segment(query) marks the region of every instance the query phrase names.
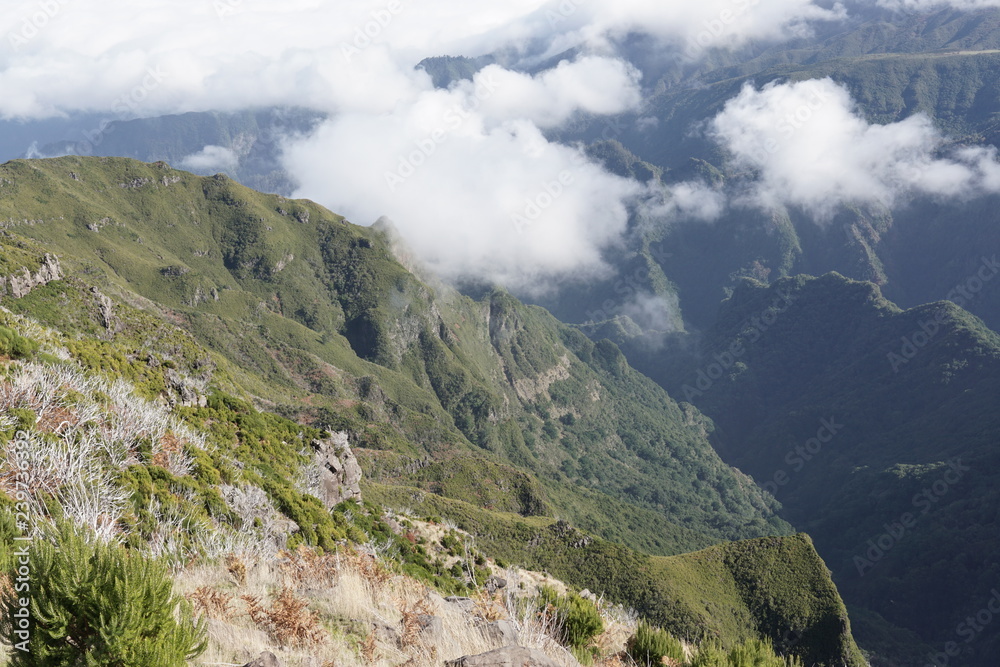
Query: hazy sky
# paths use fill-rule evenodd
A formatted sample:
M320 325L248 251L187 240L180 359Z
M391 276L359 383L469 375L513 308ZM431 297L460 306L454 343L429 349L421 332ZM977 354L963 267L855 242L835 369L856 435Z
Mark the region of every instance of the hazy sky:
M298 195L312 198L362 225L387 215L419 256L448 278L491 278L526 291L544 285L547 278L601 273L601 251L620 240L632 205L657 216L712 219L724 211L734 194L715 192L699 183L675 183L667 194L610 174L584 158L579 147L551 143L543 134L583 114L600 117L633 110L643 128L655 127L655 118L643 117L641 74L614 50L615 38L642 31L695 61L709 49L805 35L816 22L842 21L849 13L838 3L807 0L702 0L695 2L632 0L517 0L479 4L456 0L321 1L317 0L38 0L8 4L0 16L0 118L44 118L82 112L106 114L110 120L188 111L231 110L275 105L308 107L330 115L311 137L288 138L284 165L301 185ZM762 206L792 204L811 208L820 217L847 200L890 202L906 192L967 193L996 187L996 156L984 150L934 157L944 139L919 116L889 127L869 126L857 113L847 92L828 81L743 90L708 126L712 137L731 152L736 163L755 168L760 178L740 198ZM493 65L450 90L435 90L426 74L413 68L423 57L448 54L474 56L505 49L533 62L578 46L580 55L534 77ZM178 164L190 168L227 168L236 157L224 148L208 146ZM811 112L809 133L776 129L782 115L808 104L818 95L825 101ZM891 8L939 6L924 0L876 0ZM964 8L999 3L952 0Z

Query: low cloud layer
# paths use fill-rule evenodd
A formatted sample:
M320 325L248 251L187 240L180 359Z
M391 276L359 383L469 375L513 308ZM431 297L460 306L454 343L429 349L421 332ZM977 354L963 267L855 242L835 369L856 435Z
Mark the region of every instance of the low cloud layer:
M733 166L751 171L749 200L764 207L790 205L805 208L820 218L827 218L843 204L878 204L890 206L908 195L968 197L1000 189L1000 170L994 148L945 149L946 139L925 115L919 114L893 124L876 125L866 122L846 89L828 79L765 86L760 90L748 85L709 124L709 134L732 155Z
M312 136L290 140L284 162L300 192L364 225L387 215L420 257L447 277L496 280L522 290L543 290L547 278L600 274L602 250L620 241L633 203L643 198L646 213L713 217L720 208L716 197L692 184L679 186L672 197L646 192L646 186L613 175L585 159L580 148L547 142L542 133L581 115L597 116L638 109L641 99L640 74L617 55L611 44L634 31L686 46L692 58L704 49L801 34L809 21L837 19L839 10L822 9L809 0L707 0L697 3L651 3L640 0L521 0L477 6L458 0L365 0L351 3L308 0L151 0L141 3L112 0L98 4L51 0L30 0L5 9L0 19L0 118L42 118L81 112L103 113L108 121L178 112L288 106L311 108L331 116ZM479 55L502 49L531 62L577 47L582 55L535 76L493 65L447 91L433 89L429 75L413 68L424 57L448 54ZM231 168L234 157L223 148L210 146L184 159L182 166L201 171Z
M447 90L426 91L400 103L390 114L342 114L322 125L314 135L291 144L286 153L286 167L301 180L298 195L318 199L361 225L383 216L390 218L412 250L447 279L490 279L524 291L542 291L548 278L602 270L600 250L620 238L628 219L628 201L642 193L639 184L610 174L586 159L580 149L548 142L539 129L581 111L615 113L638 101L634 73L614 61L586 58L533 78L491 67L480 72L473 80ZM589 81L579 95L571 91Z
M612 38L634 31L677 40L694 48L737 45L747 40L780 38L801 32L809 21L836 19L843 11L822 9L809 0L706 0L696 3L650 3L644 0L517 0L486 5L447 0L416 4L411 0L366 0L322 3L311 0L151 0L141 3L113 0L97 3L79 3L66 0L34 0L11 3L0 16L0 117L39 118L75 111L94 111L136 116L199 110L229 110L272 105L296 105L328 111L388 112L400 96L406 97L428 86L427 78L414 75L411 67L423 57L448 54L478 55L502 48L555 54L578 45L599 50Z
M545 8L546 15L554 29L551 52L583 43L596 45L609 38L622 37L630 33L640 33L682 44L685 55L696 59L704 49L738 47L751 40L777 40L809 34L809 22L846 19L846 11L838 3L831 9L822 8L810 0L705 0L698 2L650 2L646 0L614 0L606 2L592 2L588 0L567 0Z
M636 0L523 0L475 5L459 0L361 0L349 3L312 0L160 0L81 3L65 0L30 0L6 6L0 20L0 119L39 119L84 112L104 115L105 122L170 113L286 106L304 107L329 115L312 136L289 140L284 164L306 195L364 225L387 215L422 259L448 277L496 280L523 290L542 290L547 278L600 274L602 251L622 239L632 207L644 216L713 219L727 206L722 196L697 183L676 184L668 195L611 174L585 159L580 148L549 142L542 134L578 117L637 112L645 126L655 122L640 106L643 80L614 48L633 32L649 35L685 58L697 60L713 49L805 35L816 22L841 20L847 13L839 3L810 0L705 0L695 3ZM794 87L782 100L780 90L746 91L715 120L714 133L743 163L761 170L759 197L821 208L850 198L890 199L908 188L972 189L985 186L993 154L965 152L942 161L930 157L941 139L920 118L882 130L863 124L837 90L827 91L835 100L814 113L834 128L790 145L765 117L801 93ZM577 47L575 58L535 76L494 65L448 90L435 90L427 73L413 68L424 57L451 54L474 56L501 50L524 65ZM182 166L200 170L228 169L235 162L225 148L209 146L185 159ZM832 156L852 174L832 178L832 194L819 188L834 167L824 167L820 155ZM860 157L838 145L840 140L878 145L883 151ZM778 143L761 157L759 140L739 128L755 125ZM806 170L794 167L796 150L805 151Z
M181 160L178 167L199 173L225 171L235 169L238 165L238 158L233 151L225 147L212 145L208 145L198 152L187 156Z

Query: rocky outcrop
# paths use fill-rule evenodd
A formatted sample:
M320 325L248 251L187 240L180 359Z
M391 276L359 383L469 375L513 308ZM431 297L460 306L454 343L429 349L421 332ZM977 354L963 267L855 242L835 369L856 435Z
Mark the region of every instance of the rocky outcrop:
M177 404L187 407L207 407L207 385L212 376L208 374L204 377L193 377L186 374L182 374L174 369L167 369L164 376L170 390L168 401L172 406Z
M243 667L282 667L282 664L274 654L268 651L264 651L259 657L244 665Z
M520 642L520 634L517 627L511 620L501 619L487 624L484 627L485 634L493 641L505 647L517 646Z
M311 443L315 451L314 459L319 469L319 477L316 483L315 494L330 509L346 500L361 500L360 482L362 471L349 445L347 433L337 432L322 440L315 440Z
M538 650L521 647L507 647L474 656L465 656L456 660L446 662L446 667L557 667L557 663Z
M16 273L5 277L0 277L0 296L11 296L16 299L27 295L35 288L63 278L63 273L58 259L50 254L46 254L39 269L33 273L26 268L22 268L20 273Z

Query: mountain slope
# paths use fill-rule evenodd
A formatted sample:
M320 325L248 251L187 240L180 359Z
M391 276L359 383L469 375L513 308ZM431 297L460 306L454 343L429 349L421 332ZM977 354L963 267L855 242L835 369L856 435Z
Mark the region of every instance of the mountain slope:
M299 108L272 108L228 113L198 112L138 119L96 119L83 123L83 131L68 132L58 141L36 141L28 155L14 155L10 157L29 157L73 155L128 157L148 162L163 160L176 165L187 159L189 168L199 173L225 172L250 187L269 192L290 193L295 187L280 164L281 141L287 136L307 132L323 118L323 114ZM21 135L31 138L34 126L22 128Z
M564 141L584 141L611 172L633 177L654 172L667 184L696 179L738 199L748 175L730 166L726 152L703 129L748 84L756 87L828 77L847 88L866 122L887 125L924 113L948 140L943 149L1000 144L996 114L1000 91L995 74L1000 57L1000 10L973 11L889 12L859 3L851 8L853 20L816 26L816 35L786 43L754 45L732 51L709 51L692 63L652 56L642 40L622 47L631 60L642 64L646 93L643 109L614 118L584 118L554 135ZM570 292L566 298L543 303L565 321L584 323L626 314L647 330L665 331L710 326L718 303L744 276L767 281L799 273L820 274L833 270L852 278L877 282L898 304L913 306L947 297L951 289L968 278L996 237L995 196L971 196L964 199L902 198L891 208L845 204L831 220L819 224L811 212L797 209L762 211L735 202L719 219L707 225L702 220L675 222L636 221L626 249L615 248L607 255L617 274L589 290L594 297ZM994 328L1000 323L1000 297L990 291L964 305ZM648 303L652 294L668 313L657 320L635 318L636 303ZM605 151L609 139L620 145L619 153Z
M232 364L234 377L256 395L278 406L307 398L316 405L312 418L357 432L363 445L376 449L394 448L419 470L427 457L476 456L527 469L555 484L548 500L571 517L592 513L593 506L572 489L580 484L642 509L658 512L681 533L701 533L712 539L734 539L785 530L769 505L746 478L722 463L706 441L712 425L694 411L681 408L654 384L631 369L614 345L593 343L539 309L526 307L499 291L476 303L441 286L430 288L397 263L380 231L355 227L311 203L257 194L223 177L198 178L160 164L146 165L127 160L65 158L31 162L14 161L0 168L0 215L17 233L32 237L62 257L67 272L91 276L111 291L138 296ZM540 502L529 494L517 511L528 513ZM377 415L389 421L393 429L368 428ZM635 538L651 544L650 532ZM466 481L474 486L483 482L471 476Z
M49 332L5 312L3 321L45 341L43 357L24 368L62 383L68 412L13 411L3 423L39 430L39 444L59 435L61 415L127 414L139 398L121 399L125 379L156 421L169 430L146 443L136 431L136 458L100 481L120 518L95 520L106 530L119 530L134 549L157 543L184 562L193 555L224 554L234 540L249 549L307 543L334 550L339 541L383 540L401 555L402 567L447 590L465 590L398 532L393 537L378 506L326 508L307 488L320 424L343 431L375 478L365 492L384 505L419 506L468 524L491 554L562 571L573 581L601 589L678 633L733 644L758 635L776 638L780 648L823 664L862 664L838 595L807 537L776 537L725 545L691 557L657 558L591 536L551 516L558 512L602 534L660 553L676 553L721 540L728 533L783 530L748 478L720 462L706 441L712 423L631 370L613 344L596 343L499 291L476 303L442 289L432 290L393 260L381 232L354 227L312 204L259 195L221 178L207 179L127 160L69 159L4 164L0 204L10 218L0 243L4 270L31 283L30 293L4 297L3 306L53 327ZM593 490L580 490L568 471L589 457L604 469L593 473ZM588 438L583 428L614 430L614 448ZM512 439L510 432L531 433L534 426L543 442ZM313 308L284 317L280 311L302 301ZM298 420L261 412L241 395ZM264 501L246 496L255 488L264 492ZM10 378L25 373L15 361Z
M876 286L830 274L818 279L800 277L780 280L770 287L747 280L724 304L716 324L706 335L699 358L671 375L668 384L716 420L716 445L726 460L745 469L784 504L783 516L813 536L848 603L869 609L895 625L911 630L934 647L955 639L956 627L987 600L981 594L995 586L997 536L1000 417L995 404L1000 385L1000 338L977 319L948 301L903 311L884 299ZM990 665L1000 635L988 626L962 649L962 664ZM862 645L875 629L858 622Z
M700 641L718 641L728 646L749 635L767 636L781 653L801 656L808 665L867 665L851 636L849 618L826 568L807 535L748 540L716 546L696 552L668 557L653 557L632 553L614 544L592 538L562 521L529 519L508 515L490 514L461 502L417 493L412 489L368 484L364 493L388 505L402 504L419 511L446 515L475 537L477 545L503 559L542 569L568 582L628 605L677 636Z

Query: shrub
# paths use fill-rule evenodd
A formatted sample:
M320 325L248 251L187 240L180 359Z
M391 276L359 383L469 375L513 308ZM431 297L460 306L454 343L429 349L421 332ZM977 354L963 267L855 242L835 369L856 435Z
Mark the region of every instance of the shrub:
M691 667L802 667L802 662L797 657L783 658L776 654L770 641L751 639L736 647L727 653L716 645L708 644L702 646L691 663Z
M603 621L595 604L591 601L574 594L562 597L558 596L554 590L548 587L543 587L540 591L540 600L543 606L551 608L561 632L559 638L562 643L573 648L585 648L592 639L603 631Z
M66 665L83 665L90 667L180 667L205 649L204 626L192 620L190 607L185 600L172 592L172 581L165 565L115 544L106 544L79 534L69 523L62 523L54 532L55 541L38 537L29 548L31 596L30 610L31 624L28 651L15 650L9 664L13 667L54 667ZM17 640L9 614L0 617L4 641Z
M686 660L681 642L662 629L653 627L642 621L638 627L635 634L628 640L627 651L630 657L640 666L660 665L664 663L664 657L680 663Z
M37 352L39 348L39 344L35 341L18 335L14 330L7 327L0 327L0 354L14 358L25 358L34 356Z
M796 658L782 658L774 652L771 642L754 639L732 649L729 656L732 667L801 667L801 661Z

